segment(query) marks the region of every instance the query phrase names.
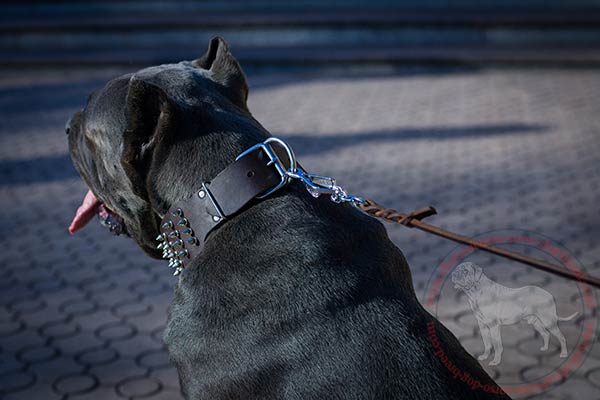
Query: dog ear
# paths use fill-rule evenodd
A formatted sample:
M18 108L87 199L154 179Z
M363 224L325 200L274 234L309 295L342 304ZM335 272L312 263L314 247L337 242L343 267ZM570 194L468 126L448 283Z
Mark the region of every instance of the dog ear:
M475 264L471 264L472 266L473 272L473 276L474 282L478 282L481 278L483 271L481 267Z
M245 76L238 62L229 51L229 46L223 38L219 37L214 37L209 43L209 47L205 54L193 62L201 68L208 70L211 74L211 79L223 87L225 95L235 104L244 109L247 109L247 104L248 88Z
M126 100L126 110L127 124L124 132L122 150L120 161L125 172L131 183L133 192L140 197L147 197L146 179L154 151L160 142L167 137L166 132L176 129L176 116L178 108L175 102L159 87L134 77L130 80Z

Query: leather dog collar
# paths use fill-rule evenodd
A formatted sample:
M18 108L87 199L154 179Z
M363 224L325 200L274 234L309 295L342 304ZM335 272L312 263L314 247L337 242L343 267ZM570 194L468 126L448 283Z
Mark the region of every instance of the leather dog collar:
M178 275L189 262L202 251L205 239L212 230L225 220L237 213L255 198L260 199L266 197L287 184L290 178L287 172L296 170L296 161L294 153L284 141L275 137L271 137L263 142L253 146L239 155L234 162L221 171L211 182L203 182L195 195L172 207L162 219L161 223L158 248L163 250L163 258L169 259L169 266L175 269L174 275Z

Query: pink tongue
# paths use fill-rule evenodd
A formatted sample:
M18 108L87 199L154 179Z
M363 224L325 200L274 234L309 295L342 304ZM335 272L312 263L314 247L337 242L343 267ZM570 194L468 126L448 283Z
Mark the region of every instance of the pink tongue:
M76 214L68 229L70 234L74 234L78 230L84 227L98 212L99 208L102 204L94 195L89 189L80 207L77 209Z

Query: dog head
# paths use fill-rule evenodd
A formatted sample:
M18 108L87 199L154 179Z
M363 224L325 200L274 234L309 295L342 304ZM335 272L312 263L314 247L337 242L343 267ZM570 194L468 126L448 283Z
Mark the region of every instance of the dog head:
M265 139L269 135L251 115L246 104L248 89L245 77L238 63L230 53L224 40L217 37L212 40L206 53L197 60L146 68L114 79L91 95L84 109L76 113L67 124L67 130L70 154L75 167L90 189L69 229L72 233L85 225L96 214L116 233L124 232L133 237L142 249L157 258L161 255L155 248L155 238L159 231L159 221L170 205L193 194L203 180L210 180L242 151L252 145Z
M457 266L452 273L451 278L452 282L454 285L455 289L468 289L477 283L481 279L483 272L481 267L473 263L469 262L464 262Z

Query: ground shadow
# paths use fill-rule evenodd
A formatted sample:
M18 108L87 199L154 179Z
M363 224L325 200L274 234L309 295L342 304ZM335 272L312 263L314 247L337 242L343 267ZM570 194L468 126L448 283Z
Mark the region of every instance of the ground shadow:
M383 142L387 141L394 142L421 140L449 140L467 138L481 138L500 135L531 134L538 134L548 131L548 126L515 122L515 123L480 125L472 125L452 127L431 127L405 128L385 130L369 131L348 134L342 133L317 137L303 134L288 135L282 138L288 141L300 156L308 154L312 155L342 148L366 143Z
M421 140L450 140L468 137L488 137L498 135L539 134L549 129L543 125L516 123L485 125L471 125L456 127L426 127L370 131L358 133L340 133L332 135L316 137L302 134L289 135L284 137L292 146L300 157L304 155L312 155L356 145L386 141L395 142ZM28 159L0 161L0 186L44 182L59 181L76 177L76 172L67 153L61 155L47 156Z

